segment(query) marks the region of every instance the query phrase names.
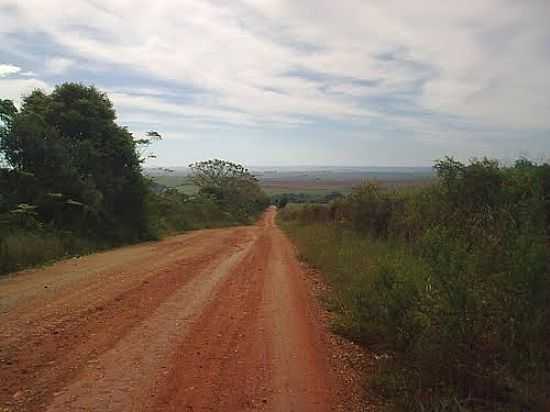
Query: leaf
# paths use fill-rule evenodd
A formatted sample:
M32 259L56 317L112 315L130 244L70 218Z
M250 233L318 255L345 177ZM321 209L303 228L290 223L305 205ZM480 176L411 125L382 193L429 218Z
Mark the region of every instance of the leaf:
M12 210L8 213L13 214L25 214L34 215L36 214L35 210L38 206L28 204L26 203L22 203L17 205L15 209Z
M157 131L151 130L146 133L146 134L150 139L157 140L161 140L162 138L162 137Z
M70 199L66 201L66 204L75 206L84 207L85 205L84 203L80 202Z
M61 193L55 193L49 192L51 193L47 193L47 194L49 197L59 199L64 197L65 196Z

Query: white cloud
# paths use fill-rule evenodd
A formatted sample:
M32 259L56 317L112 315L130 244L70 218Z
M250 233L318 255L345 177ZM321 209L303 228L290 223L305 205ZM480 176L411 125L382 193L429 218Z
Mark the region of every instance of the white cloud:
M6 77L15 74L19 73L21 71L20 67L9 64L0 64L0 78Z
M28 79L18 78L0 78L0 98L9 99L13 101L18 106L19 106L23 97L29 94L36 89L41 89L45 91L50 91L51 87L43 81L33 78Z
M306 123L306 121L292 117L284 112L277 114L270 113L253 115L245 112L232 110L218 106L175 103L157 96L130 94L118 92L108 92L109 96L117 108L123 121L142 122L147 118L149 123L157 123L159 118L169 122L180 122L182 127L204 128L209 122L224 123L228 125L256 127L268 123L275 123L283 125L298 125Z
M49 58L46 62L46 68L49 73L58 75L66 73L75 63L74 60L63 57L55 57Z
M199 0L164 1L160 2L116 0L101 3L78 0L24 1L4 0L16 10L17 25L11 25L6 31L24 27L53 39L59 48L66 48L69 54L168 84L199 89L205 93L187 104L173 103L170 90L159 91L147 85L137 85L133 92L126 86L111 94L117 106L126 111L146 111L194 118L197 122L211 120L250 126L264 123L299 124L312 118L346 121L379 119L388 123L387 127L406 125L416 129L410 132L433 139L456 138L456 133L449 133L437 116L452 117L479 127L524 129L529 130L550 128L550 77L546 74L550 63L550 27L546 21L550 13L550 2L543 0L520 2L512 0L484 0L452 3L433 0L418 2L386 0L336 2L331 0L245 0L230 2ZM74 61L63 56L50 56L45 65L50 74L63 74L74 68ZM394 114L385 106L396 95L406 95L411 114ZM421 119L413 118L418 110L433 114Z
M153 97L144 95L134 95L122 93L108 93L117 108L122 111L137 112L155 112L162 115L166 115L179 116L183 122L186 118L195 119L222 121L229 123L242 124L252 124L249 116L242 113L232 111L192 105L177 104L166 101L157 97Z

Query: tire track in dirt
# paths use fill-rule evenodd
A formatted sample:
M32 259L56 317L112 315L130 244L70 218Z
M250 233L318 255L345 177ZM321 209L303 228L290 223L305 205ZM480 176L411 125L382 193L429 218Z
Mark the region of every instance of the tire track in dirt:
M0 409L64 411L92 410L111 411L195 411L200 410L223 411L263 410L270 411L332 411L334 381L327 360L326 333L291 244L274 223L275 210L271 208L256 226L197 232L163 241L114 251L83 258L74 280L66 275L72 262L65 262L0 282L0 323L2 327L0 349ZM25 298L4 298L7 292L16 294L19 286ZM42 291L45 279L53 287Z
M216 288L230 272L231 268L239 261L251 245L247 245L236 253L212 263L165 301L143 322L134 328L114 346L93 361L76 379L72 384L62 390L48 407L48 411L131 410L141 410L151 395L151 383L155 381L156 375L168 368L167 355L172 353L176 342L188 333L189 326L202 311L216 293ZM131 373L136 370L140 373Z
M167 259L163 248L155 247L149 262L142 261L140 252L135 255L139 263L133 267L131 262L115 269L110 267L90 283L84 283L80 289L78 283L69 288L64 288L52 297L39 296L17 306L5 316L0 316L2 327L2 338L0 348L0 379L3 383L0 390L0 405L8 405L11 410L31 410L42 409L49 399L97 357L112 347L133 328L148 317L165 300L210 265L231 255L241 242L250 240L250 234L238 231L208 233L204 241L193 236L194 244L183 254ZM105 257L116 260L117 251L89 257L92 262L84 265L93 267L96 259L101 266ZM45 270L56 270L55 266Z
M207 308L199 318L190 332L187 339L181 343L172 360L172 369L168 376L158 383L159 391L155 394L156 401L151 410L162 411L187 411L204 410L237 411L264 408L269 395L269 378L270 370L266 351L267 339L264 328L259 324L261 314L262 292L265 281L265 269L271 245L270 239L264 232L255 243L254 247L233 271L233 275L224 284L223 290L212 305Z
M306 283L304 274L296 259L294 250L288 240L279 229L274 227L272 237L274 246L267 270L269 275L264 292L264 305L268 313L265 320L267 329L270 333L269 338L273 368L273 378L272 385L274 392L274 410L283 411L325 411L332 410L331 389L336 387L327 364L328 354L325 339L326 332L319 321L319 315L312 303L312 297Z

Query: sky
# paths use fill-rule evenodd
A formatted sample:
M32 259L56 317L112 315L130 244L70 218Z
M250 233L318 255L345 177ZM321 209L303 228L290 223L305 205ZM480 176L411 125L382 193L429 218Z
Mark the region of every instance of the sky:
M0 0L0 96L20 103L21 97L38 87L48 92L57 84L70 80L95 85L110 96L118 113L118 122L140 137L153 128L164 138L151 149L158 157L149 161L148 166L177 166L215 157L251 165L424 166L448 154L462 160L485 156L508 161L523 155L536 160L550 159L550 0L409 1L383 0L147 0Z

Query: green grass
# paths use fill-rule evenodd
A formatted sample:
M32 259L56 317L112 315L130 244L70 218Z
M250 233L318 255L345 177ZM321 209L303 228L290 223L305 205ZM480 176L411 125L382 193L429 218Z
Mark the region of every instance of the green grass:
M324 299L329 308L335 315L332 327L336 332L364 345L381 356L376 366L377 374L369 379L375 389L391 403L391 410L406 411L498 411L543 410L545 381L544 360L532 360L525 354L525 367L529 369L529 362L539 362L539 371L531 369L524 377L532 377L523 381L519 379L523 372L513 371L510 362L498 357L509 356L502 347L493 347L490 341L481 349L489 353L479 353L461 345L471 340L473 344L483 336L483 330L490 331L486 338L491 340L493 331L499 331L501 326L496 319L490 318L484 326L485 315L481 306L480 313L462 318L461 312L456 312L446 299L458 299L465 285L454 279L450 289L435 284L441 269L415 253L413 249L403 241L373 238L355 231L346 226L328 221L320 223L295 219L296 213L302 206L292 205L278 215L278 222L296 244L302 259L312 266L319 269L331 287L330 295ZM483 288L474 286L468 299L483 299ZM500 364L494 371L483 366L475 367L478 361ZM473 386L479 393L464 394L464 387ZM511 361L524 357L511 355ZM477 373L477 383L470 377ZM447 265L452 269L453 262L448 260ZM466 259L465 266L474 263ZM463 274L456 271L457 280ZM460 379L472 379L468 384ZM461 364L468 370L461 370Z
M6 235L0 239L0 274L9 273L18 270L54 261L68 256L86 254L106 247L93 242L66 234L53 232L50 233L40 232L15 231Z
M375 388L387 401L394 400L406 385L405 376L389 355L392 351L392 346L386 339L388 331L383 329L395 326L397 322L382 323L377 317L381 311L375 305L386 297L374 295L375 285L381 272L385 271L389 268L404 265L408 271L417 274L422 272L423 268L422 264L409 254L399 245L370 240L350 230L346 230L334 224L318 223L304 224L286 220L283 215L278 217L278 223L294 242L299 250L300 258L314 268L319 269L325 280L330 286L330 293L323 297L324 302L334 315L331 327L337 333L369 347L381 360L376 365L377 374L368 378ZM400 296L408 291L397 291ZM292 206L295 210L301 206Z
M316 223L305 225L297 223L290 223L278 221L295 242L303 260L312 266L321 270L333 291L329 299L330 307L337 313L336 321L334 325L338 332L357 341L373 343L384 346L380 337L387 335L381 329L392 325L383 325L378 319L370 321L370 312L377 303L365 301L366 292L373 289L383 273L399 273L398 277L417 279L418 285L408 285L407 288L422 288L422 280L429 269L402 245L398 243L372 240L351 230L347 230L334 224L322 224ZM405 295L414 296L414 290L396 290L400 299ZM390 295L383 297L390 299Z

